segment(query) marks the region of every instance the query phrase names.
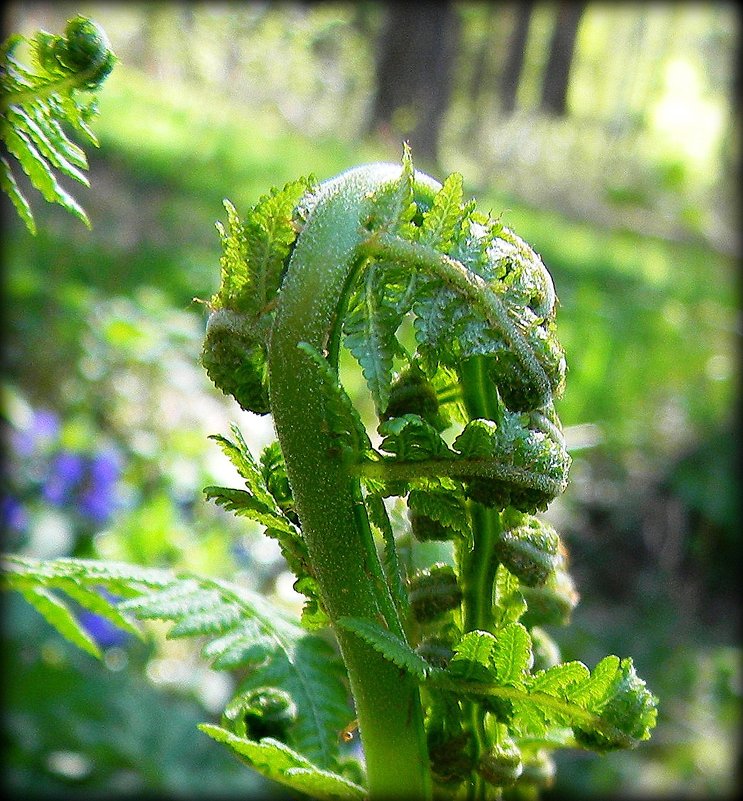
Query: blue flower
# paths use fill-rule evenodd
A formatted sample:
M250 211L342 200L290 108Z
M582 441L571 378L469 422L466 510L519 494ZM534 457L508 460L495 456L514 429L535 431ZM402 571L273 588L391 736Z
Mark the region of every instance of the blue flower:
M97 644L102 648L106 648L123 645L129 637L128 633L117 627L107 619L95 613L84 611L79 616L80 623Z
M114 512L119 502L117 487L121 474L121 462L117 453L113 451L102 451L91 457L87 467L86 483L81 493L80 500L80 510L84 516L97 523L101 524L106 522Z
M18 533L24 531L28 524L28 515L24 506L20 501L8 494L3 494L0 498L0 528L5 532L13 532Z
M79 617L80 622L88 633L101 648L106 648L123 645L130 635L125 631L117 627L107 619L98 614L83 609ZM113 602L119 600L116 596L101 587L96 590L108 600Z
M57 439L61 428L59 416L55 412L45 409L34 410L31 423L26 429L14 429L11 436L11 443L14 451L21 456L28 457Z
M52 461L48 478L42 489L42 497L53 505L64 506L72 502L76 491L83 479L86 469L85 458L80 454L68 451L61 451L55 455Z

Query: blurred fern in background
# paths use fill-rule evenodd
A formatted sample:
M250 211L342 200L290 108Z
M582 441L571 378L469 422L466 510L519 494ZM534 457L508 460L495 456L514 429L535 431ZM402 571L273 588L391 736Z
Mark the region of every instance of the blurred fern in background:
M68 125L90 143L97 146L98 142L88 123L98 110L95 99L87 96L99 88L117 62L104 31L88 18L78 16L68 21L63 37L40 30L31 40L17 34L11 35L0 48L0 87L2 91L0 129L3 147L0 172L0 184L30 231L35 234L36 226L31 207L16 179L7 156L15 158L35 189L49 202L58 203L89 226L89 220L83 208L56 178L58 172L86 186L90 184L83 171L88 167L85 151L64 132L63 123ZM30 44L34 69L25 66L16 58L16 51L23 42Z

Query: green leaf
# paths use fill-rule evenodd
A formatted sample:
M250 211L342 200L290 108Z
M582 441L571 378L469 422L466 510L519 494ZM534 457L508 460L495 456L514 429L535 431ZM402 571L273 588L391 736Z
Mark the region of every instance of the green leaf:
M20 107L11 107L7 113L7 118L16 129L24 131L27 136L37 147L43 157L54 167L64 174L87 187L89 183L87 178L78 167L69 161L66 156L58 147L58 137L55 137L55 131L47 126L41 117L41 125L34 116Z
M455 491L439 489L412 489L408 496L408 507L411 511L429 518L454 531L467 540L471 537L471 525L464 497Z
M620 661L617 656L611 655L604 658L597 664L592 672L581 683L568 688L568 699L587 708L603 699L616 678L620 667Z
M567 698L570 687L582 684L590 677L589 669L580 661L571 661L555 665L545 670L536 672L529 680L528 685L529 689L538 692L542 692L562 698Z
M0 189L6 193L15 207L18 214L31 234L35 235L36 231L36 227L31 208L28 202L18 186L14 176L8 163L5 158L0 158Z
M447 669L452 676L465 681L492 682L496 680L495 667L493 661L497 648L497 640L490 632L475 630L466 633L454 647L455 654L452 658Z
M375 263L370 263L363 272L360 282L349 303L349 311L344 321L345 343L361 367L377 410L384 410L388 405L392 380L393 360L401 349L396 337L396 332L402 320L405 309L400 309L386 297L386 291L389 286L384 268Z
M267 312L282 282L287 262L297 236L295 209L302 196L311 189L313 182L311 176L289 182L282 189L274 188L266 195L261 196L241 220L233 204L226 199L223 204L227 212L227 227L217 223L223 250L221 259L222 275L220 289L212 300L214 308L227 308L255 319Z
M3 136L7 149L16 158L33 185L42 195L47 202L57 203L76 216L89 227L90 223L83 209L71 195L59 185L50 166L40 153L33 142L23 130L8 127Z
M36 587L18 583L17 588L26 600L30 604L68 641L97 658L101 658L100 649L78 621L67 605L45 587Z
M397 232L403 234L411 234L413 230L411 222L417 211L414 201L414 183L415 171L413 166L411 150L408 144L404 142L403 149L401 174L397 180L376 191L370 199L369 207L370 213L366 225L371 230L385 230Z
M263 775L296 791L306 793L322 801L336 801L340 799L362 799L367 796L364 789L339 774L323 769L312 763L299 753L283 743L271 738L264 738L258 742L240 737L221 727L210 724L200 724L199 727L203 732L217 741L228 745L252 767Z
M322 400L327 428L329 447L332 451L338 451L339 455L349 457L356 461L366 452L370 450L372 446L361 417L340 382L334 369L316 348L305 342L300 342L297 347L307 355L317 366L322 383L323 396Z
M280 452L270 446L263 453L267 461L260 468L254 460L237 426L233 425L232 429L235 441L231 441L220 435L210 437L218 443L245 481L246 490L211 486L204 489L206 497L231 512L252 519L266 527L265 533L278 541L289 566L298 578L306 575L307 552L299 530L289 515L289 510L293 511L293 500L284 496L288 489L288 481L284 495L279 494L287 509L285 511L267 484L267 479L278 479L276 472L283 463ZM279 488L273 480L274 492Z
M387 629L374 621L355 617L340 617L337 622L344 628L354 633L378 651L387 659L406 671L420 679L424 678L431 668L425 660L405 642Z
M213 435L209 438L216 441L237 470L240 476L245 480L246 488L256 499L269 508L273 508L280 513L273 497L266 487L264 476L252 456L239 428L234 423L230 427L233 434L234 442L220 435Z
M247 517L275 530L290 534L295 534L295 527L284 516L281 512L264 504L248 491L239 489L209 486L203 489L206 498L213 501L227 510L241 516Z
M647 688L645 682L637 675L631 658L619 660L613 655L602 660L594 669L591 677L596 682L588 697L584 695L579 698L584 703L589 702L589 709L596 712L599 718L599 725L587 726L581 723L572 727L576 740L583 745L598 751L608 751L623 748L633 748L641 741L649 739L651 730L655 727L657 719L657 700ZM595 697L599 686L604 688L601 698Z
M461 174L453 173L447 177L442 187L434 197L431 208L424 214L419 234L419 241L436 248L443 252L448 252L452 244L456 231L461 225L465 211L462 207L463 193L463 180Z
M530 635L521 623L510 623L496 632L496 644L493 654L493 661L496 671L497 679L500 684L519 686L523 685L524 678L531 665L532 660Z
M493 421L485 419L474 419L469 422L455 440L452 447L466 458L477 459L485 459L492 458L496 449L497 426Z
M380 531L384 544L384 550L383 567L395 604L402 620L406 618L409 610L409 598L404 582L403 569L400 563L393 529L382 497L378 493L369 492L365 497L365 502L369 518L371 524Z
M384 439L380 445L381 449L393 454L401 461L423 461L431 459L450 459L456 457L436 429L416 414L406 414L399 417L388 419L379 425L378 430Z
M526 603L520 588L519 579L508 571L503 564L498 564L494 585L494 601L496 625L500 627L517 622L527 609Z
M50 585L58 588L84 609L106 619L118 628L140 638L143 636L141 630L125 615L120 611L115 600L110 600L95 589L88 588L74 579L61 578L50 583Z
M322 638L310 634L261 596L237 585L192 575L177 576L170 571L90 560L64 559L45 561L9 556L5 560L3 584L10 589L18 589L70 641L91 653L98 651L69 609L53 592L64 593L76 584L68 596L91 611L100 611L102 600L95 590L99 587L128 599L115 604L120 623L129 616L142 620L165 620L174 624L169 633L170 637L201 636L209 638L201 652L218 669L239 668L245 672L240 691L262 685L280 687L291 695L299 713L290 733L293 743L323 769L334 767L338 752L338 733L353 715L348 703L344 669L336 651ZM114 623L117 615L109 615Z

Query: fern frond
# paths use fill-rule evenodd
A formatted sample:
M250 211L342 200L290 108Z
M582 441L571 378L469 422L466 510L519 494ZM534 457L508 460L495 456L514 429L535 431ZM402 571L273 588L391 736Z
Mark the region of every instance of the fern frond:
M380 446L382 450L395 455L398 460L403 462L416 461L425 461L431 459L454 459L456 455L451 451L436 429L416 414L406 414L399 417L389 419L379 425L378 431L384 438Z
M400 562L393 529L381 495L374 492L368 492L365 497L365 502L370 522L382 535L384 546L384 552L383 565L392 596L401 618L406 619L409 609L409 599L405 585L402 566Z
M372 448L366 428L359 414L339 380L336 373L330 364L316 348L305 342L300 342L297 347L313 361L322 380L322 396L320 400L323 408L330 452L336 455L349 457L355 461Z
M34 70L24 67L14 53L25 39L19 35L12 35L0 48L0 135L5 151L14 158L46 201L59 204L89 227L90 222L83 208L57 181L56 171L87 187L89 183L82 170L87 169L85 154L64 132L61 123L67 124L96 146L97 142L87 123L96 111L94 100L84 100L81 94L96 91L111 71L116 60L104 31L88 18L78 16L68 21L63 36L57 36L41 31L28 41L34 57ZM33 234L36 230L31 208L15 178L9 161L3 155L0 173L0 186L8 195L28 230Z
M411 513L424 516L429 519L454 532L459 536L469 541L472 537L471 524L463 495L454 491L441 489L412 489L408 496L408 507Z
M475 630L466 633L454 647L454 655L450 661L448 671L451 675L468 682L475 681L494 681L496 676L493 664L493 656L497 646L496 637L490 632Z
M521 591L521 586L518 578L509 571L503 564L498 564L494 584L494 617L496 626L501 627L519 620L526 610L526 602Z
M299 529L290 515L280 504L280 500L286 502L286 498L280 495L278 500L266 482L276 468L277 455L269 456L274 450L270 448L263 452L267 459L272 458L273 467L270 471L264 462L260 468L255 461L238 427L234 423L231 427L234 438L234 442L219 434L209 437L216 441L244 480L246 489L209 486L203 489L206 497L234 514L247 517L265 526L265 533L278 541L289 566L298 578L306 575L307 553Z
M349 310L344 322L345 344L359 363L377 409L384 410L389 402L394 357L400 353L401 348L396 337L396 332L407 309L399 307L399 298L388 298L390 288L395 286L388 278L384 265L372 263L366 267L360 278L359 283L349 302Z
M453 173L447 177L442 187L434 197L431 208L424 214L419 233L419 241L445 252L449 251L455 238L455 234L461 225L469 209L462 209L463 191L463 180L461 174Z
M430 675L428 681L434 686L477 696L500 698L510 701L513 711L508 727L516 737L543 738L564 727L572 728L577 743L596 752L635 747L640 741L648 739L657 719L656 699L635 672L631 658L620 660L614 656L603 658L590 673L582 663L568 662L530 676L512 667L523 663L525 649L522 645L514 650L506 643L499 657L497 639L488 633L477 631L466 634L456 648L457 652L445 672ZM510 667L500 669L504 675L522 675L516 683L508 684L492 677L498 675L497 661L502 662L508 651L520 654ZM554 745L570 745L569 741L560 736ZM517 624L511 624L512 633L524 628Z
M229 309L256 320L267 311L281 284L289 255L297 236L295 209L301 197L311 189L315 179L308 177L289 182L281 189L273 188L269 194L260 197L241 220L232 202L225 200L224 205L227 215L227 226L217 223L223 250L221 260L221 287L211 302L214 309Z
M354 633L378 651L387 659L406 671L422 679L431 669L428 663L414 650L405 642L387 629L372 620L352 617L343 617L337 621L342 627Z
M238 736L224 728L210 724L201 724L199 727L203 732L217 741L228 745L251 767L268 778L284 785L295 791L307 794L321 801L360 801L367 796L363 788L337 773L322 769L285 744L272 738L263 738L259 742Z
M7 588L19 590L65 638L96 656L99 652L66 601L72 600L84 610L99 613L103 610L110 621L132 631L131 619L173 622L168 638L198 636L206 639L201 652L216 670L240 668L248 672L239 691L255 686L279 686L290 694L299 714L288 735L301 751L323 768L334 767L338 749L337 734L352 716L345 690L343 664L326 640L309 634L259 595L227 582L189 575L177 575L170 571L90 560L66 559L42 561L8 555L4 560L3 583ZM98 587L127 599L116 603L97 593Z
M414 202L414 183L415 171L413 166L411 149L408 144L403 143L402 168L399 178L377 190L369 200L370 213L365 225L370 230L383 230L405 234L411 234L414 229L411 222L417 212L417 208Z
M519 623L511 623L496 632L496 645L493 655L493 664L495 668L498 682L504 685L522 686L525 676L532 664L531 639L529 634L525 627Z

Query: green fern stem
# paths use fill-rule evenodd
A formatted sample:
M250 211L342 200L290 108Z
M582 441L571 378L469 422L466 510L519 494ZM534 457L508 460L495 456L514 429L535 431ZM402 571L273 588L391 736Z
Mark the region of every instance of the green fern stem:
M487 508L471 500L469 505L474 535L472 551L459 547L456 552L463 595L462 607L464 632L478 630L493 631L493 586L498 565L495 555L495 545L502 529L500 514L497 510ZM487 381L483 357L476 357L467 360L459 366L458 371L463 401L470 419L489 419L500 422L501 410L491 383ZM484 710L476 698L469 697L462 700L473 733L475 749L474 760L478 761L491 745L484 723ZM471 800L483 798L485 794L485 783L476 772L468 790Z
M410 480L419 477L486 478L501 479L527 487L535 487L555 495L559 494L564 488L563 484L547 476L515 466L501 463L495 459L453 458L451 459L429 459L425 461L402 462L391 459L360 462L348 468L354 473L370 478L382 479L387 481Z
M329 451L325 416L322 406L322 379L313 360L298 346L304 341L323 353L329 347L337 322L336 315L349 278L356 269L367 193L397 176L389 170L372 167L354 171L327 187L313 209L293 253L279 299L269 347L269 366L271 406L303 532L323 601L330 618L358 617L394 625L396 634L403 635L387 588L374 579L381 574L368 523L360 526L358 518L367 516L360 504L359 476ZM356 635L336 625L339 646L349 674L365 755L370 799L426 799L431 797L431 782L419 690L414 678L399 669Z

